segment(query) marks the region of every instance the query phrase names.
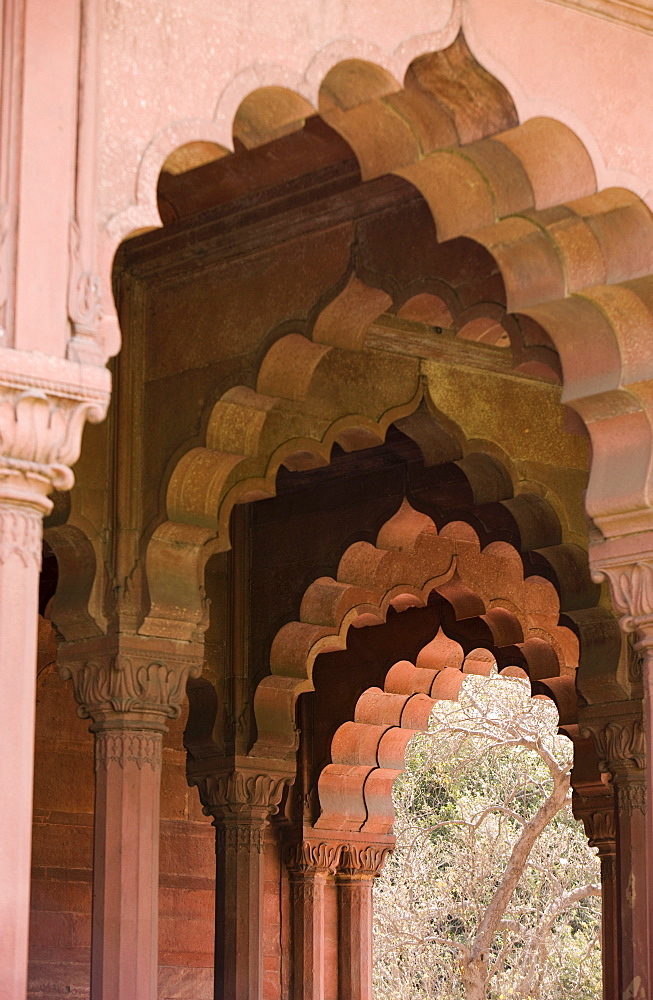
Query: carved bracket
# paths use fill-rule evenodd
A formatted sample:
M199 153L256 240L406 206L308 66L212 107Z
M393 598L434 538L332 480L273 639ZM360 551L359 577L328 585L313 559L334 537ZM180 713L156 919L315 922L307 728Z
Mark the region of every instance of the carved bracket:
M87 642L63 644L58 650L60 676L73 682L80 717L93 719L92 732L105 730L152 729L162 732L166 730L166 719L178 717L185 696L187 679L200 675L202 663L201 648L193 644L161 640L152 640L136 636L104 636Z

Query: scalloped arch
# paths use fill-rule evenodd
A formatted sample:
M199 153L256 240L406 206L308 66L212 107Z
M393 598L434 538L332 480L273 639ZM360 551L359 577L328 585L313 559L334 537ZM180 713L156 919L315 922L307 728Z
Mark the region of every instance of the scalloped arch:
M482 550L474 529L466 522L450 522L438 533L433 521L404 502L398 513L381 528L375 545L357 541L343 553L336 578L320 578L310 585L302 601L299 619L282 627L273 641L270 657L271 674L261 681L254 696L258 736L252 755L292 760L296 749L295 706L298 695L313 689L312 676L314 664L319 654L345 648L349 629L384 622L390 608L399 613L407 607L426 606L435 591L448 602L456 620L477 619L492 646L515 648L539 691L548 693L567 710L569 685L573 691L580 641L570 629L560 623L560 601L554 585L538 575L525 576L520 554L505 542L492 543ZM444 644L450 650L458 644L444 637L422 651L419 669L433 669L433 660L441 658Z
M586 509L604 535L642 530L650 525L653 430L650 394L643 386L653 373L653 337L642 337L642 330L653 332L653 216L637 196L617 188L597 193L594 168L584 145L567 125L545 117L518 123L514 105L504 86L478 65L461 35L448 48L413 59L401 88L386 68L354 57L329 67L323 82L320 118L336 138L334 157L347 148L357 159L363 180L394 172L418 192L435 225L439 245L476 246L501 280L505 324L517 370L532 374L551 373L557 353L563 371L564 400L578 412L588 429L594 449ZM225 546L228 515L235 502L270 494L279 464L327 462L334 441L350 449L382 440L389 423L413 411L425 392L418 357L367 348L368 327L390 304L384 293L354 282L319 316L311 340L291 334L271 348L261 365L255 390L237 387L215 405L205 445L185 454L173 472L167 492L168 521L156 528L146 553L152 610L142 630L188 638L202 619L202 567L210 552ZM268 121L259 103L272 93L267 85L250 99L255 110L255 144L282 142L308 107L305 97L277 85Z

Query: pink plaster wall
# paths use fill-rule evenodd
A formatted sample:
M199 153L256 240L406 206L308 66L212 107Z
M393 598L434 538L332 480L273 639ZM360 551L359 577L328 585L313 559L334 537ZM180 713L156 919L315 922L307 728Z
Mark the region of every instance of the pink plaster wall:
M467 40L479 61L505 84L515 101L521 120L541 114L555 117L569 125L583 141L593 159L599 186L627 186L653 205L653 35L544 0L464 0L463 25Z

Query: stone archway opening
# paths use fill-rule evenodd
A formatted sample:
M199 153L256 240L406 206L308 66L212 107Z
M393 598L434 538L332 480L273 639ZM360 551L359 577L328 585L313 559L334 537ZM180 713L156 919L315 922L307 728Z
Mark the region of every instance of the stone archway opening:
M425 733L416 734L406 748L404 770L393 786L395 846L373 888L373 993L377 1000L398 996L419 1000L442 994L461 1000L491 997L545 997L598 995L601 989L601 863L588 844L582 824L572 819L569 780L574 747L565 734L558 735L559 717L554 704L543 694L532 698L527 679L519 668L505 668L500 675L487 649L468 653L457 700L436 700Z

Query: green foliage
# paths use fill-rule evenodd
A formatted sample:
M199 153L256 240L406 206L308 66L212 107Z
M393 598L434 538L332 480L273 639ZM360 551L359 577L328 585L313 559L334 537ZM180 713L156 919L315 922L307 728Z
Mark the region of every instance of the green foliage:
M557 715L551 702L531 699L524 682L495 675L488 678L467 677L458 703L439 702L433 713L429 733L416 736L409 747L405 772L394 786L397 846L375 888L375 997L381 1000L463 999L473 996L462 972L473 954L475 937L486 914L497 910L497 900L512 852L526 824L551 800L555 786L566 790L572 754L572 743L557 734ZM599 940L600 900L595 891L600 879L599 861L588 847L581 825L572 818L568 798L529 848L515 889L501 908L487 963L484 997L490 1000L588 1000L602 995Z

